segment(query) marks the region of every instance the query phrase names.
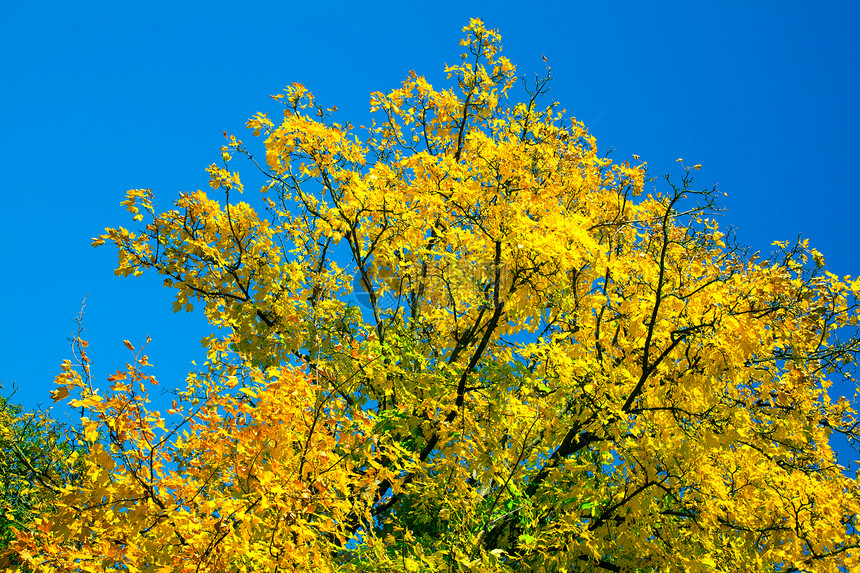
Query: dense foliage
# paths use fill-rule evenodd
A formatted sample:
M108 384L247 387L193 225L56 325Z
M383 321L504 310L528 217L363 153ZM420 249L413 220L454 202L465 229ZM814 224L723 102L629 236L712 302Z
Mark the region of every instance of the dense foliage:
M51 513L55 508L55 493L65 484L76 484L79 466L69 462L76 446L68 438L65 427L57 423L44 412L24 410L20 405L12 402L13 393L9 397L0 396L0 567L21 566L20 559L9 547L15 537L14 530L26 530L44 513Z
M209 167L211 192L183 193L169 211L157 210L150 190L130 190L124 203L142 229L111 228L95 241L118 248L120 276L157 271L176 292L175 310L201 311L213 327L206 362L164 412L153 409L146 394L155 382L139 349L101 393L72 361L64 365L55 397L82 411L82 479L56 489L54 506L11 543L18 556L39 571L662 571L858 571L858 482L841 472L829 442L835 432L856 441L856 418L849 399L831 400L830 381L849 376L859 347L856 329L860 281L829 274L819 253L805 244L776 244L776 254L760 259L728 240L714 221L717 190L694 188L694 165L652 187L644 164L617 163L601 156L586 128L543 99L550 75L519 86L515 68L500 52L499 36L476 20L465 28L463 63L445 67L453 87L441 91L413 72L398 90L371 94L372 125L362 129L339 123L299 84L274 97L285 105L282 120L257 113L247 125L265 144L265 161L255 158L243 142L229 135L219 164ZM243 188L233 157L265 173L265 216L237 197Z

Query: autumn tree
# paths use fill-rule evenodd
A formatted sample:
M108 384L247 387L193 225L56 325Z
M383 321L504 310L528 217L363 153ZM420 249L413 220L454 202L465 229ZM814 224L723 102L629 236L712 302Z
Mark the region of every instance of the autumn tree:
M821 255L805 243L776 245L773 256L750 254L720 231L715 220L718 192L694 186L695 166L679 166L677 176L654 181L642 163L615 162L599 154L593 136L545 96L550 74L520 83L513 64L501 55L499 35L474 19L465 29L462 63L445 67L451 87L440 90L412 72L399 89L371 94L371 126L340 123L298 83L274 98L284 105L282 120L258 113L247 125L265 147L265 159L234 136L227 136L219 164L208 167L211 190L180 194L170 210L157 210L151 190L130 190L124 203L140 229L110 228L95 243L112 243L119 252L118 275L158 272L176 293L175 309L202 312L214 329L204 342L209 357L167 409L157 410L147 401L153 378L144 353L128 343L132 357L101 392L81 376L81 364L65 363L55 397L82 411L82 483L61 487L56 508L12 542L21 557L39 571L738 571L858 571L858 483L840 469L830 441L837 433L856 445L857 423L851 401L830 395L832 381L853 381L860 281L827 272ZM234 162L263 173L262 208L237 200L244 189Z

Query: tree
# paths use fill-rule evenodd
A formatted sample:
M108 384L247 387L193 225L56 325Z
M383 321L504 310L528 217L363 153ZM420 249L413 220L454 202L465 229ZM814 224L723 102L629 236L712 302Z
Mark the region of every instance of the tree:
M31 471L23 464L29 464L33 457L33 450L39 449L39 434L35 430L31 420L26 420L23 424L19 421L23 411L20 406L10 402L6 397L0 397L0 448L0 499L3 505L0 517L0 550L5 549L12 537L12 527L16 525L20 526L29 521L33 508L37 503L31 497L28 477Z
M8 547L14 538L16 530L25 530L31 527L41 514L53 511L55 492L64 484L75 484L75 465L67 463L75 446L67 440L63 426L59 425L44 412L36 411L25 411L21 406L10 401L14 393L8 397L0 396L0 566L19 566L18 571L23 571L20 561Z
M782 244L767 259L750 254L721 232L713 219L718 193L694 188L695 165L648 194L646 164L617 163L598 155L593 137L555 103L543 104L550 74L522 85L523 101L515 100L516 69L500 52L499 35L474 19L465 30L463 63L445 67L454 87L440 91L413 72L398 90L370 95L374 123L363 130L339 123L298 83L274 98L286 107L279 125L261 112L247 122L254 135L265 139L265 162L256 159L242 141L226 134L221 165L209 166L210 186L223 192L220 200L203 191L181 194L171 210L158 211L151 190L131 190L124 204L143 229L109 228L94 244L113 243L119 251L118 275L157 271L176 292L175 310L201 308L215 332L204 340L209 357L163 414L148 403L147 388L156 383L142 350L110 379L110 392L98 393L71 362L65 363L56 394L83 411L81 433L86 445L81 484L61 488L56 507L31 531L18 533L13 547L35 569L50 571L738 571L856 571L860 567L858 482L843 475L829 441L837 433L856 444L857 424L851 400L829 398L831 379L850 378L860 343L856 332L860 280L835 277L808 243ZM262 189L267 216L235 198L244 189L232 157L242 157L268 178ZM365 310L350 300L354 284L362 291Z

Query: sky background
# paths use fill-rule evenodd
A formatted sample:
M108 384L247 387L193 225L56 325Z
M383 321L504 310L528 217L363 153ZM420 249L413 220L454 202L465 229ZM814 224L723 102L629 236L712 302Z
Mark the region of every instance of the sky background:
M94 250L89 243L106 226L132 225L120 203L127 188L152 188L162 209L180 192L207 187L206 165L218 160L225 130L252 144L243 123L257 111L279 112L269 97L293 82L304 83L325 107L338 106L338 122L367 123L369 92L396 88L412 69L438 87L446 86L443 63L459 63L461 29L474 16L500 31L505 54L523 75L543 71L545 54L555 78L550 95L593 132L601 149L613 147L616 161L638 153L655 175L680 171L674 159L703 164L696 183L725 191L723 226L736 226L741 242L767 254L771 241L805 237L825 255L829 270L839 275L860 275L860 183L857 176L860 153L860 36L856 32L860 2L613 2L270 2L175 2L3 2L0 6L0 58L4 88L0 92L0 154L2 201L0 293L0 379L25 407L50 406L49 392L62 359L70 357L69 340L85 297L84 325L98 382L131 359L123 338L138 346L151 334L148 354L163 387L181 386L194 358L202 362L201 338L209 332L201 316L171 313L172 295L155 275L130 280L113 277L116 255L109 245Z

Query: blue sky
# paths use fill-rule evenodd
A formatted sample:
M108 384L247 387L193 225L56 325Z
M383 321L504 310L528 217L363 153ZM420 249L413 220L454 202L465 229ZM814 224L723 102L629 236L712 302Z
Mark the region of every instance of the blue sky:
M735 225L741 242L768 253L771 241L808 237L837 275L860 275L860 184L857 171L860 154L860 37L856 33L860 4L853 2L737 2L415 2L209 2L4 2L0 8L0 53L5 87L0 92L0 144L4 221L0 233L4 248L0 321L0 378L8 390L17 382L16 400L30 408L51 403L48 394L61 361L70 355L68 339L85 296L85 327L98 380L130 360L123 338L138 345L152 335L148 355L163 386L181 386L192 359L201 359L200 339L209 332L200 316L171 313L171 294L156 277L114 278L115 253L108 246L93 250L89 241L105 227L130 224L119 203L128 188L151 187L164 208L180 192L207 187L206 166L217 160L224 129L244 139L244 121L256 112L277 110L268 97L294 81L307 85L325 106L338 106L340 121L365 122L370 91L394 89L412 69L436 85L444 85L443 64L458 62L460 30L473 16L501 32L505 52L523 74L543 71L545 54L554 74L551 96L591 129L601 148L615 147L614 158L622 160L638 153L656 175L676 168L675 158L704 165L696 180L704 187L716 184L728 194L723 225Z

